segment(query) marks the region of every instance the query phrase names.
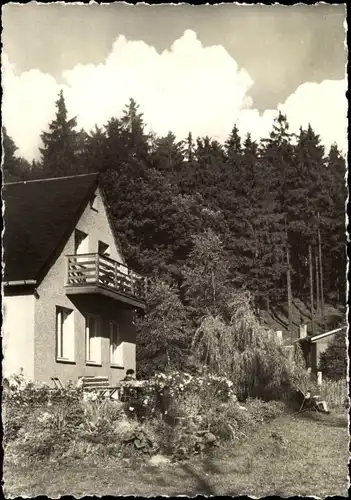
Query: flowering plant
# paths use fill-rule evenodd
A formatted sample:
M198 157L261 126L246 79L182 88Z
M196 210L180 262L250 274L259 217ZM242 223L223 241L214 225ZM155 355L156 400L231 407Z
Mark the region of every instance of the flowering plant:
M162 393L167 389L169 395L172 396L190 391L203 392L209 387L214 396L224 400L228 400L234 397L233 384L229 379L211 374L199 375L195 376L185 372L174 371L167 374L161 373L155 374L147 383L146 387L148 392L157 392Z
M167 414L170 401L188 394L193 393L199 394L208 400L213 398L225 402L236 399L233 388L233 383L226 378L211 374L199 375L195 376L185 372L173 371L168 373L156 373L153 377L134 388L127 400L131 407L136 410L136 414L153 414L157 410L161 410L161 412Z

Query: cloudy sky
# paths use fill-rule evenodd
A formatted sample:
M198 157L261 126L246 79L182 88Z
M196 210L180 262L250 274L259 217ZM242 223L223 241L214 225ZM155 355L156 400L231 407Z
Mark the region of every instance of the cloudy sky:
M119 116L130 96L138 102L151 129L161 135L171 130L182 140L191 129L194 136L208 135L219 140L224 140L235 122L243 135L249 132L256 138L268 135L278 108L287 114L292 130L311 123L327 148L335 141L345 150L347 145L347 110L345 68L346 57L345 40L345 6L319 4L310 6L298 5L292 7L224 4L215 6L110 4L106 5L8 4L2 8L3 35L2 74L3 100L2 104L3 122L24 157L30 160L38 156L39 136L55 113L54 102L60 89L63 88L70 116L77 116L78 124L88 131L96 124L102 125L112 116Z

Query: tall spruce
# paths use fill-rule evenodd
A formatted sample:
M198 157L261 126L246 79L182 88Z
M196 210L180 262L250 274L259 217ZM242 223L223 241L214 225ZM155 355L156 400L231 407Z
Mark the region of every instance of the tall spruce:
M322 221L320 230L321 236L321 244L323 256L324 283L329 300L336 304L341 303L345 303L346 299L346 207L347 194L346 173L346 164L345 157L334 143L329 150L326 162L327 167L324 171L324 191L327 191L329 198L329 204L326 210L326 215Z
M287 212L289 220L289 245L292 251L292 263L294 271L293 280L293 288L301 299L307 299L310 293L308 285L309 281L309 266L308 262L309 246L313 249L313 253L317 253L317 229L316 224L319 213L323 222L330 197L323 184L323 177L325 169L325 154L319 138L314 132L310 124L305 131L301 127L295 147L295 159L289 170L289 176L287 180Z
M15 143L13 139L9 136L7 132L6 127L2 127L2 135L3 157L3 164L2 166L4 183L12 182L16 182L24 180L29 179L31 175L31 168L29 162L23 158L17 155L18 148Z
M77 122L75 117L68 119L68 114L62 89L56 102L56 114L55 118L49 125L49 131L41 133L41 138L44 147L40 148L42 172L44 177L59 177L81 173L82 169L81 161L79 155L80 147L79 134L76 130Z

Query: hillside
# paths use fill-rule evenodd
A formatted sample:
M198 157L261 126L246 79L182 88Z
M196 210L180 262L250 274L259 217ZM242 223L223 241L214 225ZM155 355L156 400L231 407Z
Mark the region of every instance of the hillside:
M283 339L285 344L287 344L291 341L297 339L299 335L299 325L306 322L308 334L312 332L312 326L310 306L298 299L294 299L293 304L293 335L291 338L288 332L288 307L271 308L269 312L265 311L260 311L260 317L266 325L275 330L281 330L283 333ZM337 327L344 322L345 314L340 306L338 309L330 304L325 304L324 308L325 312L325 323L324 328L321 322L320 311L316 319L316 333L321 333Z

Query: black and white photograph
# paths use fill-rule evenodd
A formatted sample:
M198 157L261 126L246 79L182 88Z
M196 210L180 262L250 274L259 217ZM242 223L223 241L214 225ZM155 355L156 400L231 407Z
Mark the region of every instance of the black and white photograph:
M1 99L2 175L2 355L3 494L5 498L137 496L146 497L208 496L347 497L349 486L349 402L347 242L348 152L347 3L281 4L91 3L29 1L25 3L7 2L2 6Z

